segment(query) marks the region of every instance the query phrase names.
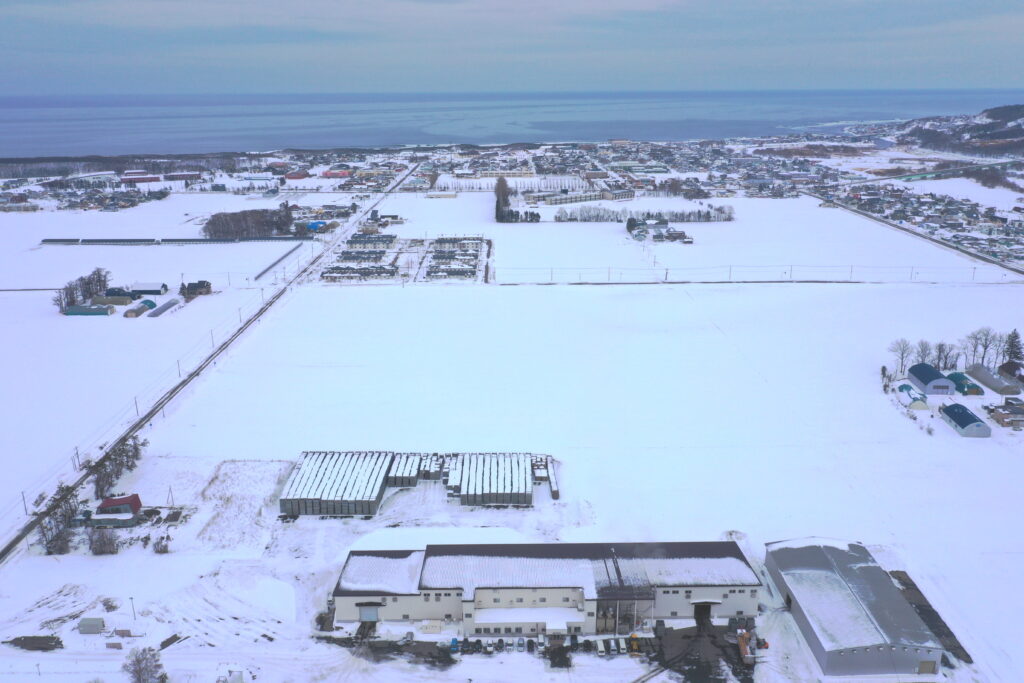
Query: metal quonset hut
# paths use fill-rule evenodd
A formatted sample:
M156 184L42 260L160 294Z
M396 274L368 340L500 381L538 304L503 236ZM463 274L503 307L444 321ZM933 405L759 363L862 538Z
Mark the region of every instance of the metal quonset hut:
M983 438L991 436L991 428L968 408L960 404L954 403L940 406L939 412L942 419L953 428L962 436L966 437Z
M1003 377L984 365L979 364L975 364L968 367L966 372L981 384L995 392L1002 395L1018 395L1022 392L1020 386L1013 382Z
M972 381L966 374L959 372L953 372L948 375L948 379L953 381L957 392L963 395L984 395L984 391L980 386Z
M944 650L940 641L925 624L885 571L862 544L810 538L768 543L765 566L825 675L920 674L938 673Z
M954 393L954 382L947 378L933 366L927 363L919 363L910 367L908 371L908 380L925 395L950 395Z

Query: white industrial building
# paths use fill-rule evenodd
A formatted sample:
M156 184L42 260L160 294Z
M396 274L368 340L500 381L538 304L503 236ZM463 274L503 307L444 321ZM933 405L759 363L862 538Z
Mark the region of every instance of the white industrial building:
M863 545L812 538L767 544L765 566L822 670L827 676L901 674L937 674L945 651L942 644L903 595L888 572L883 569Z
M757 615L760 582L735 542L673 542L665 543L561 543L470 545L429 545L423 550L375 551L350 551L332 596L335 625L357 622L436 622L459 625L464 635L511 634L581 634L626 633L653 626L655 620L749 617Z

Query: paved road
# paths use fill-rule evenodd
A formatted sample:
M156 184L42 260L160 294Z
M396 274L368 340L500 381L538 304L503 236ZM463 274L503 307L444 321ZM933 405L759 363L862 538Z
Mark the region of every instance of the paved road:
M213 350L196 368L159 398L151 407L108 446L107 452L124 442L148 424L179 394L207 368L250 327L266 313L285 293L290 287L315 270L320 261L330 252L333 246L348 235L350 231L339 231L312 260L289 280L252 315L246 320L222 343ZM51 498L44 510L35 514L21 530L0 549L0 563L4 562L23 540L27 539L38 527L43 520L53 514L69 495L78 495L78 489L88 481L104 462L107 456L103 455L72 482L68 494L62 499ZM400 178L370 206L348 223L354 227L418 168L417 164Z

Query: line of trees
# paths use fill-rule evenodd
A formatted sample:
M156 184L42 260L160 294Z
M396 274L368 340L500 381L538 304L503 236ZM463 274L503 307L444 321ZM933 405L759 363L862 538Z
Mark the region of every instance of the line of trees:
M68 307L87 302L94 296L102 295L110 285L110 272L98 266L89 274L68 282L64 287L57 291L52 300L62 314L66 311Z
M497 179L494 190L495 194L495 222L502 223L531 222L533 223L540 222L541 215L537 212L516 210L511 208L510 196L513 192L509 186L507 180L502 176Z
M72 486L61 483L57 489L50 501L61 501L54 513L42 519L38 529L39 540L47 555L64 554L70 552L71 538L71 527L72 521L78 513L79 502Z
M909 365L920 363L929 363L941 371L956 370L961 364L965 367L978 363L982 365L1000 365L1007 361L1024 362L1024 354L1020 333L1015 329L1005 334L994 331L991 327L982 327L968 334L957 343L949 343L942 341L934 343L923 339L914 344L903 338L894 340L887 349L893 354L898 372L903 375Z
M698 209L690 211L672 211L644 212L625 209L618 210L597 206L582 206L576 209L568 210L562 208L557 211L554 217L555 222L577 221L582 222L625 222L631 219L636 220L665 220L671 222L709 222L730 221L734 220L734 208L728 205L718 206L707 205L707 209Z
M134 435L109 450L104 460L95 466L94 481L94 493L97 500L107 497L114 484L122 475L126 471L134 470L149 442Z
M234 239L242 237L268 237L277 234L286 234L290 232L293 222L292 214L287 202L283 202L278 209L258 209L235 212L223 212L212 215L203 227L203 232L206 237L212 239Z

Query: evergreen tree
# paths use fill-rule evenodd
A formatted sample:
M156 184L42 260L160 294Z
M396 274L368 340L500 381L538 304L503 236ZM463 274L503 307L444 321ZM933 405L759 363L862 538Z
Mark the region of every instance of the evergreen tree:
M1006 336L1005 343L1005 355L1008 360L1019 362L1024 362L1024 349L1022 345L1021 337L1018 331L1014 329Z

